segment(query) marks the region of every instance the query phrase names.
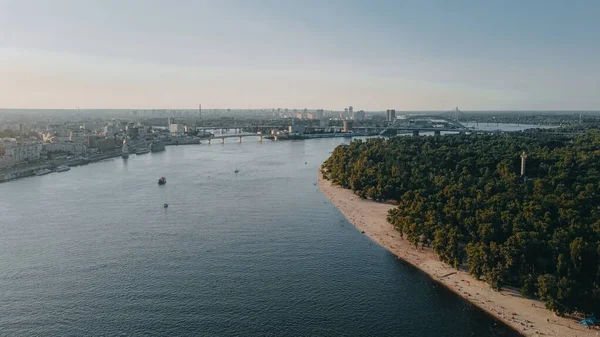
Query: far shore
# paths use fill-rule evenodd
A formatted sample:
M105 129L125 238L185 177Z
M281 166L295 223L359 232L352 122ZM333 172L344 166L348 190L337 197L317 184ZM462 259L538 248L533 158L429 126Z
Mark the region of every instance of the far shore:
M441 262L431 249L417 249L407 241L401 238L399 234L386 219L387 212L395 206L361 199L350 190L335 186L319 173L318 184L321 191L342 213L357 229L401 259L414 266L427 274L433 279L471 303L487 312L525 336L587 337L599 335L598 330L590 330L580 325L573 319L558 317L544 307L543 303L537 300L524 298L518 291L510 290L494 291L484 282L477 280L466 272L454 268Z

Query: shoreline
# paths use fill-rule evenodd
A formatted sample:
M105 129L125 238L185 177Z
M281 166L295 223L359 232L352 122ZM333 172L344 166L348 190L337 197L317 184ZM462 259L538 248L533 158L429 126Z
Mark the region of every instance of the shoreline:
M121 156L121 148L116 148L101 154L93 154L84 159L77 159L47 160L44 162L38 162L20 167L23 163L10 167L0 168L0 184L29 177L36 176L36 171L43 169L50 169L59 166L69 166L69 167L85 165ZM300 140L308 140L320 138L347 138L368 136L369 135L356 134L350 135L342 133L333 133L329 134L309 134L297 139ZM202 141L220 138L217 136L213 138L201 138L196 140L186 141L171 141L163 143L165 147L173 146L196 145L202 145ZM282 138L279 140L296 140L294 139ZM264 135L265 138L272 135ZM164 150L155 152L163 152Z
M329 181L324 179L319 168L318 177L318 183L319 189L358 230L399 258L429 275L432 279L469 302L478 307L524 336L589 337L598 335L596 330L590 330L580 325L573 319L558 317L545 308L544 304L538 300L525 298L517 291L508 288L500 291L495 291L483 281L479 281L465 271L456 269L440 261L436 254L430 248L416 250L408 241L401 238L398 232L386 220L387 212L396 206L362 199L350 190L335 186Z

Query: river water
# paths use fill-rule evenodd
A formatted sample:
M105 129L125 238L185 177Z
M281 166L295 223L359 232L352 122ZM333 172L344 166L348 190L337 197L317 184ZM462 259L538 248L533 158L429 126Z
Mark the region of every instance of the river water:
M15 336L428 336L518 336L514 332L432 281L427 276L402 262L355 229L315 186L318 168L342 138L301 141L260 142L246 137L240 145L233 138L222 144L169 147L165 152L132 156L127 160L116 158L75 168L70 171L8 182L0 186L0 335ZM163 175L168 183L160 188L156 180ZM166 199L171 206L162 208Z

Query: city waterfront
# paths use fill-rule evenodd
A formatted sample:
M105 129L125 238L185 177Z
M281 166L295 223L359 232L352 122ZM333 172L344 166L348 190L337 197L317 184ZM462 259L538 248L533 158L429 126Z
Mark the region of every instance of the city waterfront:
M225 143L206 146L172 146L161 152L131 157L127 160L114 158L90 165L75 167L70 171L8 182L0 186L0 229L3 233L0 248L0 285L3 290L1 335L145 335L278 336L286 335L335 336L513 336L517 334L400 260L354 228L316 187L318 166L343 139L332 138L306 141ZM159 187L156 182L161 175L167 177L167 185ZM162 207L166 199L170 205L167 210Z

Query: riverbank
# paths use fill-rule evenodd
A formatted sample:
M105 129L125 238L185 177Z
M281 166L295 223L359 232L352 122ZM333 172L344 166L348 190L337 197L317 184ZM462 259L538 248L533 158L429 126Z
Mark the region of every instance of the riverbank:
M108 159L115 157L121 156L121 150L116 151L111 151L99 154L93 154L85 158L77 158L66 160L52 160L41 163L35 163L29 166L14 168L10 168L4 172L0 172L0 183L7 182L13 180L34 176L38 170L47 169L53 170L57 167L62 166L70 166L70 167L83 165Z
M431 249L417 250L407 241L401 238L398 233L386 220L387 212L395 206L361 199L351 191L335 186L329 181L325 180L319 171L318 185L321 191L342 213L356 228L398 257L426 273L435 280L473 304L484 310L526 336L586 337L599 335L596 330L589 330L578 324L575 320L557 317L539 301L522 297L518 291L508 290L494 291L484 282L476 280L465 271L459 271L441 262Z

